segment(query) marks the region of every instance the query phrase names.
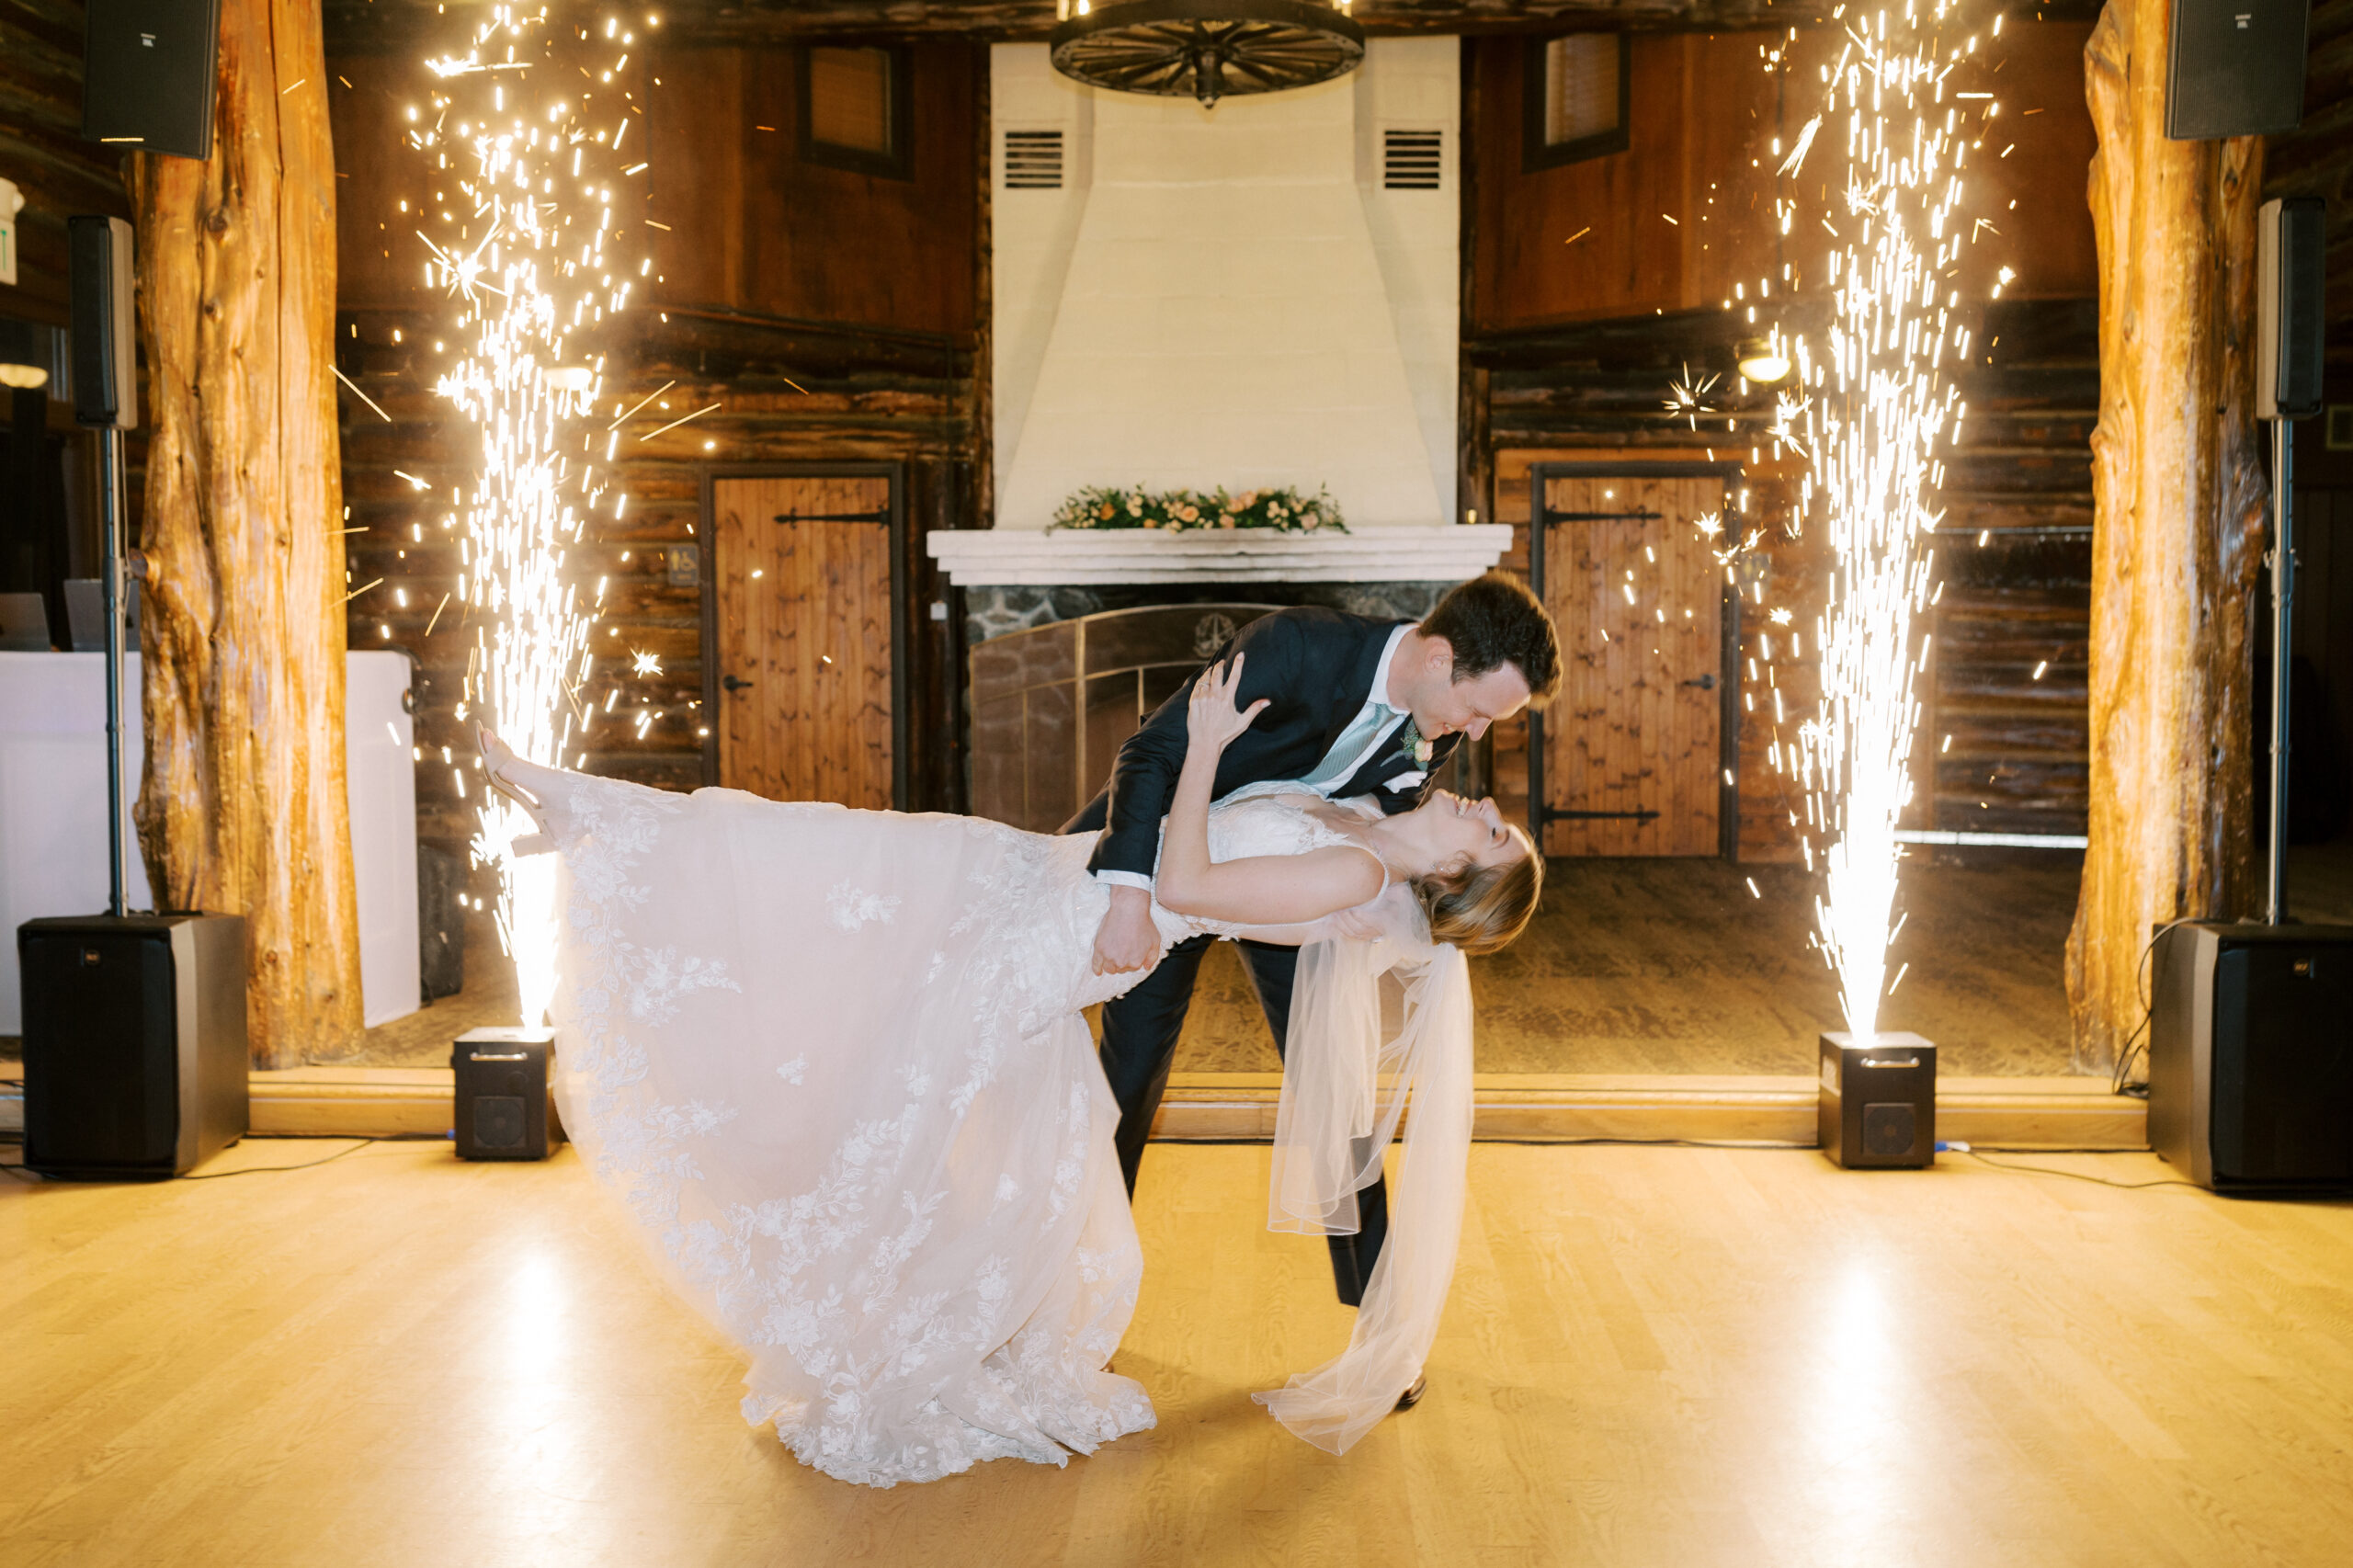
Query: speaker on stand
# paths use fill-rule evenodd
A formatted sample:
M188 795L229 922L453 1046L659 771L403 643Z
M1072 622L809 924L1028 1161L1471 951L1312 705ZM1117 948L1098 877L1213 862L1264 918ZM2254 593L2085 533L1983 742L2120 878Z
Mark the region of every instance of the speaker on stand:
M51 1177L110 1180L163 1178L182 1173L244 1135L248 1129L245 926L239 916L187 913L136 915L127 912L123 779L122 431L136 425L131 228L118 218L74 217L69 222L74 398L78 422L99 432L109 894L106 915L29 920L17 932L22 982L27 1167Z
M2172 0L2168 41L2165 136L2174 140L2199 140L2274 133L2296 128L2301 119L2305 85L2309 0Z
M210 156L220 0L86 0L82 135L85 139L202 160Z
M2273 424L2273 512L2270 567L2274 615L2266 920L2261 923L2182 922L2165 928L2153 941L2148 1126L2152 1147L2192 1179L2216 1191L2250 1195L2353 1189L2353 927L2297 925L2287 920L2286 859L2290 723L2290 679L2295 565L2290 421L2321 412L2325 205L2315 198L2266 202L2258 218L2257 415Z

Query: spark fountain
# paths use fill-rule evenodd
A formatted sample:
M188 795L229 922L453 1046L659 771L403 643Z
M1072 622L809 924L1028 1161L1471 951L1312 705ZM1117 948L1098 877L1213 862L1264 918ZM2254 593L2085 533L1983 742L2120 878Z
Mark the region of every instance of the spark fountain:
M605 506L617 517L627 501L611 478L614 438L593 421L605 363L579 342L625 304L631 287L609 255L622 144L632 115L620 76L634 37L611 12L551 4L532 10L499 4L472 30L465 49L426 62L438 83L426 109L410 108L411 143L454 188L454 199L433 203L425 277L456 301L460 353L436 388L472 423L481 445L445 527L459 530L462 565L457 593L476 632L460 717L488 722L526 759L557 765L588 712L578 698L591 673L591 612L566 570L589 518ZM517 971L523 1023L541 1024L555 988L555 867L552 856L517 857L516 841L532 830L520 809L483 789L473 855L500 869L497 927Z
M1818 940L1838 981L1850 1037L1866 1048L1876 1039L1879 1006L1894 987L1886 975L1897 888L1899 817L1913 798L1908 765L1921 709L1914 688L1928 653L1913 619L1927 606L1938 443L1957 437L1964 411L1949 375L1970 348L1953 268L1977 231L1961 232L1962 168L1992 104L1957 101L1948 79L1978 48L1973 36L1954 43L1950 0L1843 19L1847 45L1824 74L1822 111L1804 128L1781 172L1791 173L1845 124L1845 176L1824 222L1836 236L1827 261L1835 312L1820 354L1801 338L1773 345L1796 365L1795 388L1781 397L1778 435L1808 458L1804 514L1824 529L1835 559L1827 606L1814 631L1822 679L1818 710L1802 727L1794 756L1809 813L1808 865L1821 838L1826 886L1816 905ZM1794 204L1780 212L1787 233Z

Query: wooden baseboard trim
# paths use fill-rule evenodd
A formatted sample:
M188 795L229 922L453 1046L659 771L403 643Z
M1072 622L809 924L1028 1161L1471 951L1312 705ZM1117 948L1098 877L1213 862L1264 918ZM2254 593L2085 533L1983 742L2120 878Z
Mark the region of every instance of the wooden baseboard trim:
M1474 1081L1474 1137L1483 1141L1563 1142L1613 1140L1811 1145L1815 1142L1815 1084L1804 1075L1711 1075L1480 1074ZM446 1133L452 1124L453 1077L449 1068L313 1068L251 1074L251 1131L264 1136L391 1136ZM2112 1095L2100 1078L1947 1078L1938 1085L1938 1137L2010 1148L2146 1149L2145 1103ZM1168 1142L1269 1142L1273 1134L1280 1076L1271 1074L1174 1074L1152 1135ZM0 1064L0 1131L22 1131L22 1101L17 1064Z

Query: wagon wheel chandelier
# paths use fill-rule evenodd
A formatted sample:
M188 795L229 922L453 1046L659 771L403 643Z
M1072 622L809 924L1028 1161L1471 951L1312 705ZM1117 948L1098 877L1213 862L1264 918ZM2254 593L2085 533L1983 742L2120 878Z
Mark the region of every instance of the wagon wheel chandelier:
M1360 63L1365 47L1364 30L1338 7L1313 0L1125 0L1071 16L1050 35L1051 59L1057 71L1078 81L1110 90L1158 96L1191 96L1211 108L1223 97L1270 93L1308 86L1342 75Z

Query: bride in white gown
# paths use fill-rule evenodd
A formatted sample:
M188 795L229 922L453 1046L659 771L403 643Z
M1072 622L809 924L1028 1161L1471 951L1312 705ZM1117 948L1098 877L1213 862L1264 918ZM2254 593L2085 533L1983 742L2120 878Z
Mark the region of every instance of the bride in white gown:
M778 802L723 789L680 795L527 764L485 733L492 780L529 808L563 861L558 1097L566 1130L599 1180L628 1204L674 1284L752 1357L743 1410L824 1472L875 1486L941 1477L1000 1456L1055 1463L1154 1423L1142 1387L1105 1369L1136 1303L1142 1262L1111 1140L1117 1114L1081 1013L1142 977L1093 973L1091 949L1109 895L1086 869L1092 839L1036 835L983 820ZM1282 1229L1353 1230L1353 1192L1374 1175L1409 1092L1415 1100L1396 1221L1347 1354L1267 1401L1292 1429L1337 1451L1380 1418L1421 1369L1451 1269L1469 1129L1469 1003L1459 949L1501 946L1532 914L1542 864L1493 808L1440 793L1415 812L1382 819L1269 786L1210 805L1216 756L1256 714L1233 710L1238 668L1195 683L1188 756L1165 830L1155 919L1165 945L1204 932L1321 945L1305 955L1292 1026L1273 1217ZM1374 982L1403 957L1420 965L1387 1028Z

